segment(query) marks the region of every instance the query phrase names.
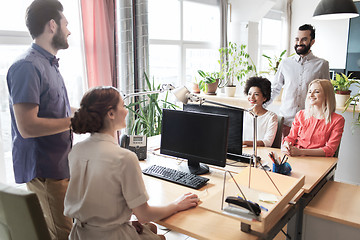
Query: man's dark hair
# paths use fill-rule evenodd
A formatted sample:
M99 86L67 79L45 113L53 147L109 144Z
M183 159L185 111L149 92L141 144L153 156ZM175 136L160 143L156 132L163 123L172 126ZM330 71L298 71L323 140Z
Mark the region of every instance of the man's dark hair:
M315 39L315 29L312 25L308 24L303 24L305 25L300 26L298 30L302 31L309 30L310 32L311 40Z
M264 101L264 103L270 100L271 96L271 82L266 78L259 76L257 77L252 77L247 80L245 84L244 91L244 92L247 96L251 87L258 87L261 91L263 95L266 99L266 101Z
M63 7L61 3L57 0L34 0L31 4L26 11L26 25L33 39L37 37L43 33L46 24L52 19L60 26L61 15L60 12L63 12Z

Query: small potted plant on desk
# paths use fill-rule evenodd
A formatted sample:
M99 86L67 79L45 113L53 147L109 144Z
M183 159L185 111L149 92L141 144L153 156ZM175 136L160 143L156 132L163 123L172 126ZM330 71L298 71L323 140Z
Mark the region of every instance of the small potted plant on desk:
M336 73L335 78L334 80L331 80L331 82L334 87L335 94L336 100L336 106L339 107L344 107L346 103L350 97L351 90L349 90L349 89L352 84L357 82L356 80L350 79L351 73L347 76L346 75L342 73L340 74Z
M198 74L200 75L202 79L199 82L199 89L208 95L216 95L216 91L219 86L221 86L221 81L219 72L212 72L212 73L201 71L203 70L198 70Z
M246 45L242 44L243 45L238 45L235 43L229 42L228 47L219 49L220 55L220 60L218 61L221 67L220 76L226 79L227 83L225 87L225 91L226 95L232 97L235 95L236 87L234 83L235 80L239 81L242 86L243 82L242 79L253 70L256 74L256 68L251 59L249 55L246 51Z
M192 87L193 93L198 94L200 93L199 84L199 83L196 77L195 78L195 79L193 83L191 84L193 84Z

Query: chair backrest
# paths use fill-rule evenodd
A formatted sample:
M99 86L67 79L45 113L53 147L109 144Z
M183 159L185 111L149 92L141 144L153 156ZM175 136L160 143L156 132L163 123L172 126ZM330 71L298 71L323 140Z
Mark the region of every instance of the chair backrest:
M25 239L30 240L51 240L50 235L45 220L39 201L35 193L6 185L0 183L0 240L21 240Z
M284 118L283 116L278 116L278 126L274 141L271 147L276 148L281 148L282 133Z
M340 144L342 142L340 142L337 148L337 149L334 154L334 155L332 156L337 158L339 154Z

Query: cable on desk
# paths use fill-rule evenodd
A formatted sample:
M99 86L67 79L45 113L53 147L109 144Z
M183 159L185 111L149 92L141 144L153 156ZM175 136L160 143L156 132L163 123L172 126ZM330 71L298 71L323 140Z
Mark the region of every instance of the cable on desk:
M239 164L243 164L243 163L233 160L226 160L228 161L232 161L235 163L226 163L227 166L240 167L246 167L249 165L237 165Z
M154 155L163 157L168 158L174 159L178 161L177 165L179 165L187 160L180 158L167 155L162 155L164 154L157 153L154 151L148 151Z

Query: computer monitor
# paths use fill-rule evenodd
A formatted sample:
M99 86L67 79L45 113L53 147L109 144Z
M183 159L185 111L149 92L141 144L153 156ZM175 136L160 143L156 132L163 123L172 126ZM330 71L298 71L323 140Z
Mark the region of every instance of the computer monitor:
M228 137L227 158L229 159L236 160L240 160L242 152L243 128L243 121L244 111L240 109L222 107L206 105L192 104L188 104L183 106L183 110L185 111L198 112L209 113L225 115L229 116L229 132Z
M160 152L162 154L183 158L188 160L188 168L187 170L194 174L200 175L208 172L209 168L206 164L217 165L215 166L225 167L226 163L226 153L227 145L229 120L228 116L214 114L196 113L177 110L163 109L162 122Z

